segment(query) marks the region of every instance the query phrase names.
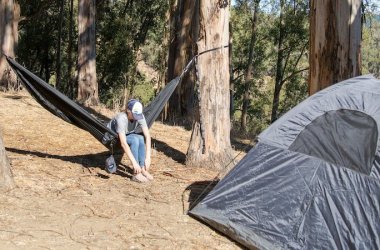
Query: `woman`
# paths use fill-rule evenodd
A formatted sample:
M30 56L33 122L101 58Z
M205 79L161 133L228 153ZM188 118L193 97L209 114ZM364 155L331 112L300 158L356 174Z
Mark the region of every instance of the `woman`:
M145 182L153 180L153 176L149 172L151 161L151 138L147 123L143 114L143 108L142 103L135 99L130 99L127 104L125 111L119 113L112 119L108 125L111 129L117 133L119 137L121 146L123 150L131 161L134 174L132 180L139 182ZM131 133L137 126L141 126L144 135Z

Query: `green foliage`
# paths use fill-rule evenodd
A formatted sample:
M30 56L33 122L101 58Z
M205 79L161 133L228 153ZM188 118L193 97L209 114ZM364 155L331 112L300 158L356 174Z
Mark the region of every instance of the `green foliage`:
M285 86L284 92L281 97L281 104L278 111L279 111L280 116L288 111L296 105L308 97L308 86L307 75L303 78L298 76L290 78L286 85Z
M308 30L309 26L308 9L308 5L307 1L301 0L296 0L294 1L285 1L282 23L283 31L283 36L282 47L283 49L281 69L282 74L280 83L284 88L280 95L280 103L277 112L278 117L289 110L307 97L308 84L307 71L302 71L308 69L309 65L307 54L309 43L309 34ZM274 32L279 32L280 24L278 23L281 19L277 19L277 23L273 28ZM276 39L280 36L276 35L273 43L279 43Z
M365 14L365 22L363 26L362 35L362 74L372 74L379 79L380 75L380 49L379 51L380 45L380 15L376 8L366 8L367 12Z
M257 40L254 48L253 73L253 82L249 91L251 100L248 112L248 123L250 132L254 134L258 133L270 124L270 120L276 73L277 60L278 52L277 48L280 29L279 1L263 0L260 3L260 8L257 23L256 34ZM281 77L284 90L280 97L279 114L283 113L296 105L307 96L307 80L305 76L305 72L298 72L308 67L308 59L305 55L308 48L308 1L285 1L285 7L281 22L283 29L282 52ZM239 108L242 104L242 99L245 92L244 83L244 72L247 68L249 48L251 38L253 7L253 0L242 0L235 3L231 10L231 15L233 42L233 57L234 95L234 106L237 107L234 124L238 124L240 117L240 113Z
M274 58L269 56L270 52L274 49L270 34L268 32L270 25L273 25L273 17L261 10L258 15L258 19L256 29L256 40L253 57L253 82L249 91L251 98L251 103L248 109L248 132L255 134L259 132L268 125L268 121L271 99L268 91L271 87L266 76L270 73ZM235 111L233 124L235 129L239 129L241 112L240 107L242 106L243 96L245 92L244 81L244 73L248 65L248 60L249 48L251 41L252 20L253 12L253 1L239 1L236 5L231 8L231 17L233 44L232 70L233 74L234 92L234 103Z
M34 0L32 1L20 1L21 13L23 16L27 16L30 18L20 21L19 26L20 30L19 35L19 42L17 52L18 60L22 62L26 67L32 71L39 73L42 78L48 82L51 76L55 66L55 58L58 33L58 29L59 9L56 2L49 4L43 1L38 1Z
M145 55L150 55L152 59L152 64L162 68L158 62L164 52L156 49L162 42L164 35L162 31L165 24L165 16L168 6L167 0L151 0L131 1L124 0L120 1L99 1L96 7L96 31L97 75L99 86L100 101L112 107L115 102L119 102L123 98L124 88L137 91L144 84L148 97L140 99L151 99L153 90L152 83L146 83L145 79L136 73L137 54L140 48L146 44L148 37L150 46L144 46ZM29 69L37 74L47 82L55 83L59 17L60 10L59 5L60 1L31 1L21 0L20 3L22 16L27 17L20 23L19 30L20 38L17 52L18 60ZM61 48L62 78L64 86L68 84L69 79L73 77L74 72L69 72L67 59L69 28L69 1L65 1ZM73 35L74 41L72 45L74 68L77 56L77 24L75 21ZM77 21L77 11L74 12L73 19ZM74 9L77 9L77 0L74 3Z
M269 125L277 70L278 46L280 27L284 28L281 64L281 82L282 88L278 112L280 116L307 97L307 86L308 50L308 30L309 0L282 0L285 5L282 20L280 20L280 0L237 0L231 8L232 62L232 75L234 90L234 108L233 124L239 124L243 96L246 91L244 87L244 73L247 68L252 26L253 7L255 2L260 2L256 31L256 38L252 66L252 83L249 92L251 101L248 110L248 124L250 133L256 134ZM138 98L146 105L154 96L154 83L149 82L136 69L137 61L142 59L162 76L165 74L167 57L167 15L170 1L158 0L143 0L137 1L124 0L97 1L96 39L97 71L100 100L110 108L123 102L125 89L132 96ZM56 68L60 1L34 0L20 0L21 14L23 18L19 25L19 41L17 53L17 60L48 82L54 85L56 77ZM366 21L363 26L362 63L362 73L371 73L380 78L380 21L378 8L369 0L364 2ZM76 75L68 70L69 24L69 1L65 1L61 47L62 77L63 84L68 84L70 78ZM74 0L74 5L73 58L74 68L77 55L77 11L78 0Z
M249 133L255 135L259 133L267 127L270 123L270 116L272 99L273 91L273 79L269 77L263 77L262 79L256 80L252 100L248 110L249 117L248 121L249 129Z
M134 92L133 97L138 99L145 105L147 105L153 98L155 93L154 89L150 83L143 80L141 76L139 78L141 79L140 83L135 86L134 88Z
M162 31L156 28L161 26L164 21L167 5L166 1L160 0L145 0L143 1L115 1L107 5L103 6L97 21L98 28L97 51L97 73L99 76L99 90L101 102L109 103L107 100L112 99L116 92L126 87L137 91L137 86L144 85L144 81L136 73L137 54L139 50L145 43L149 34L153 37L157 37L162 38ZM158 57L158 53L153 47L146 53ZM146 89L152 89L151 85L145 84ZM153 92L147 90L146 93ZM149 95L147 99L152 98Z
M147 35L147 39L145 43L141 48L142 55L142 59L150 66L157 71L162 71L162 70L166 71L167 70L162 68L166 65L168 47L165 41L166 38L167 26L166 20L162 20L156 24L155 27L149 30ZM160 72L163 73L165 72Z
M244 2L236 5L231 8L231 19L232 29L231 29L233 40L233 69L234 75L239 76L243 73L247 65L251 35L251 31L253 10L250 1L241 1ZM255 72L258 72L261 76L265 75L270 69L273 59L267 57L269 52L274 50L273 44L271 42L271 36L268 32L270 26L273 25L273 17L264 12L260 12L258 17L257 28L256 27L257 32L256 45L254 49L254 54L253 63Z

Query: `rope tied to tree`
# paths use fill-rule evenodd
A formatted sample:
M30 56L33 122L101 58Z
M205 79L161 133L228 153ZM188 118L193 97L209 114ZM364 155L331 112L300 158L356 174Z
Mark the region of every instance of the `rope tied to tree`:
M194 62L196 62L196 58L203 54L218 50L225 48L229 48L229 45L223 45L225 46L218 47L203 51L199 53L192 57L192 58L185 67L182 72L180 76L181 80L185 74L192 68Z

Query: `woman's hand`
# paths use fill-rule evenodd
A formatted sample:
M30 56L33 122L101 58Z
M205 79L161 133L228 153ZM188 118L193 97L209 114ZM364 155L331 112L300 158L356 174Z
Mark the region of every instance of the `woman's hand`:
M142 167L138 166L138 164L134 164L133 167L133 171L135 175L138 174L142 173L141 172L141 168Z

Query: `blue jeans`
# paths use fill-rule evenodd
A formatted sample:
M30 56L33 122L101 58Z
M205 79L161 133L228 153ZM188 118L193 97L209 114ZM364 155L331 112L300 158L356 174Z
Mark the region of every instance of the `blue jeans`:
M128 144L135 159L138 163L140 167L144 167L145 166L146 150L145 146L144 137L143 135L135 134L130 134L126 136L127 140L127 144Z

